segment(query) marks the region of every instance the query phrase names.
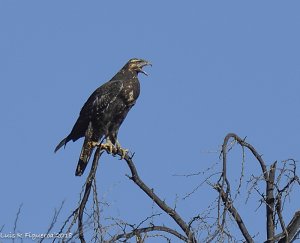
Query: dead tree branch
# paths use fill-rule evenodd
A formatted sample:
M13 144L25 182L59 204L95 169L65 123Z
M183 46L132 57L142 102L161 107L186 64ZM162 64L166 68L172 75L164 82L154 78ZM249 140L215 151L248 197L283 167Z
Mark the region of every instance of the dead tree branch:
M288 236L287 238L286 236L286 232L284 232L284 231L274 236L274 237L272 240L279 243L293 242L296 238L298 235L300 231L300 211L297 211L289 223L286 229ZM266 243L269 242L268 240L264 242Z
M21 210L23 205L23 203L21 204L20 205L18 209L14 223L13 233L15 234L17 229L17 226L20 214L21 214ZM12 239L13 243L15 242L15 238Z
M233 217L238 225L239 228L244 237L247 242L254 242L247 229L240 215L236 209L233 205L232 201L228 197L227 193L222 189L221 185L217 184L216 184L214 188L218 191L221 196L221 197L226 209L230 212Z
M126 240L131 238L135 236L140 236L143 232L144 234L148 232L159 231L166 232L175 236L181 240L187 242L188 242L188 239L184 236L176 231L170 228L163 226L151 226L149 227L141 228L133 230L132 232L116 235L109 240L107 241L103 241L106 243L112 243L118 241L116 240L124 239Z
M173 219L177 224L185 233L187 237L187 242L192 243L196 242L193 231L191 229L188 225L176 211L170 207L161 199L155 194L153 189L151 189L143 182L139 176L136 168L133 162L131 157L127 154L124 158L131 172L131 176L129 176L129 180L130 179L137 185L165 212L173 218ZM119 155L122 156L122 153L119 151L114 151L114 153Z
M269 178L266 182L266 206L267 226L267 237L268 239L272 239L273 238L275 234L274 215L275 208L274 191L274 186L276 167L276 163L278 162L276 162L272 164L270 170L268 174L268 178Z
M98 147L95 153L92 165L92 167L86 181L85 188L84 196L83 196L82 200L78 209L78 222L79 238L81 242L81 243L85 243L84 235L83 230L83 213L86 206L86 204L88 200L92 186L93 180L94 180L98 164L100 157L103 152L104 151L101 151L100 147Z
M221 153L223 157L223 163L222 174L218 182L214 187L219 193L219 198L220 198L218 206L220 212L220 203L221 199L225 205L222 214L220 213L218 219L222 215L222 220L220 224L222 229L226 220L226 211L228 210L234 218L247 242L253 242L253 240L250 236L238 213L233 205L233 201L231 198L231 189L229 180L227 176L227 157L228 151L233 147L228 148L229 141L232 139L238 143L243 148L243 159L244 157L244 148L247 148L254 156L260 165L262 173L261 177L255 177L252 175L253 178L260 178L255 180L255 185L251 186L255 188L258 181L265 181L265 194L259 191L258 192L262 198L261 202L266 204L266 220L267 242L270 243L280 240L280 242L289 242L298 234L300 221L295 215L293 219L286 228L282 213L283 209L282 202L282 195L284 195L284 200L291 190L292 186L296 183L300 184L298 176L296 174L296 165L293 159L292 169L290 169L285 162L283 168L279 169L280 171L279 175L276 178L277 161L271 164L269 171L267 166L261 155L256 150L252 145L246 142L234 133L228 133L224 139ZM275 236L275 229L277 221L279 221L282 229L282 233ZM282 177L288 178L288 181L282 189L279 188L280 181Z
M228 217L235 222L244 238L246 242L250 243L254 242L254 236L250 234L245 222L242 218L240 213L235 206L235 201L240 194L244 177L245 150L249 150L259 164L262 173L258 176L252 174L247 184L251 184L250 190L255 189L261 198L261 204L265 204L266 216L265 215L266 225L267 243L280 242L291 242L298 236L300 227L300 211L296 212L293 218L287 227L284 221L283 212L285 200L289 195L294 184L300 184L299 178L296 174L296 163L293 159L291 163L286 163L292 160L288 160L281 167L276 161L269 166L267 166L261 155L256 150L253 146L233 133L228 133L224 139L221 151L223 166L217 183L211 184L208 180L219 173L214 173L206 178L200 186L205 182L213 187L218 193L213 208L217 211L218 215L213 217L214 223L210 225L207 221L204 222L200 214L192 218L188 223L177 213L176 208L172 208L153 191L140 177L133 161L133 157L126 154L124 157L121 151L115 148L111 152L99 145L94 155L91 169L81 192L78 206L66 221L61 229L62 232L68 223L70 225L66 232L69 233L73 226L77 221L78 227L74 235L78 236L81 243L85 243L84 229L87 223L83 221L83 217L90 194L91 190L93 191L93 211L92 215L88 215L92 226L94 229L94 235L92 240L109 243L119 241L125 242L133 237L139 242L144 242L147 237L161 237L170 240L172 236L189 243L197 243L195 233L200 233L191 227L195 221L203 221L208 233L207 241L211 242L215 240L220 241L231 240L235 238L231 233L227 223ZM104 151L110 153L114 156L119 155L127 164L131 174L126 176L135 183L161 210L171 217L184 233L180 233L174 229L164 226L159 226L151 223L145 227L143 223L154 216L148 217L138 225L121 222L120 224L116 223L113 227L117 226L121 227L122 231L112 235L106 240L103 232L107 232L108 227L103 228L100 222L100 211L95 177L100 157ZM239 144L242 148L243 157L240 178L233 194L227 173L228 159L228 153L232 149L234 144ZM280 223L282 233L276 235L275 231ZM259 189L259 183L264 183L264 190ZM156 232L156 234L149 236L148 232ZM198 188L192 191L193 194ZM130 226L130 230L128 230L127 226Z
M165 212L170 216L185 233L186 236L184 236L175 230L164 226L157 226L153 225L149 227L140 228L136 228L131 231L133 232L125 233L113 236L108 242L113 242L119 239L129 239L135 235L139 238L139 234L148 232L153 231L161 231L169 233L186 242L193 243L197 243L193 232L191 228L181 217L175 210L170 207L161 199L154 193L153 189L151 189L143 182L139 176L131 157L127 153L124 158L131 172L131 176L127 176L137 185ZM84 230L83 214L88 200L90 195L91 189L96 190L95 184L95 177L99 160L103 152L106 151L108 154L110 151L103 149L100 144L96 150L95 154L94 154L92 166L89 174L86 180L85 185L84 194L77 209L75 209L65 222L61 229L61 233L72 217L73 219L68 229L68 233L76 221L78 219L78 229L76 232L81 242L81 243L85 243ZM118 155L123 156L122 152L114 148L112 152L112 156ZM101 227L99 222L94 222L94 226ZM94 220L99 220L99 215L94 216ZM100 229L94 229L94 232L98 232ZM98 200L94 198L93 201L98 203ZM101 241L104 241L102 237L101 235ZM94 197L98 195L94 193ZM97 208L97 204L95 207Z
M59 216L65 202L66 201L62 201L62 202L58 210L56 209L54 210L54 214L51 222L50 225L47 230L46 235L50 233L57 221L58 217ZM46 238L42 238L39 242L40 243L42 243L45 239Z

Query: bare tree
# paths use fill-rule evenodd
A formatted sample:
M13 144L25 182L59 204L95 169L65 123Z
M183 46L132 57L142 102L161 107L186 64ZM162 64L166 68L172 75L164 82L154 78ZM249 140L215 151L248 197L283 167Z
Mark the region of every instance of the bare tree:
M201 184L191 192L187 194L186 198L197 191L198 187L208 185L207 191L212 187L217 193L217 198L202 212L187 220L175 209L169 205L147 185L143 181L139 175L133 160L133 155L127 155L122 159L126 162L131 174L126 176L137 186L161 209L162 213L151 215L139 223L133 225L118 219L112 219L115 227L120 228L122 233L105 234L110 229L101 225L100 218L99 197L97 193L96 173L100 157L106 149L99 145L94 155L91 169L81 192L78 206L65 221L61 228L60 233L73 231L73 238L61 240L65 242L71 241L77 236L81 242L86 242L85 229L93 227L93 235L90 241L101 242L125 242L131 238L138 242L145 242L149 237L161 237L168 242L175 238L181 241L190 243L201 242L232 242L239 241L235 235L229 230L228 221L234 221L243 238L243 242L254 242L255 234L251 232L247 226L249 219L244 219L235 204L236 199L240 196L240 191L243 184L247 184L249 188L246 202L254 190L260 197L260 204L265 206L266 237L265 242L271 243L276 242L293 242L298 237L300 228L300 211L296 211L292 219L287 224L284 220L285 205L287 198L292 196L292 190L295 185L300 185L300 181L296 173L297 162L293 159L287 159L279 164L276 160L268 166L262 157L253 146L232 132L225 136L220 155L221 167L219 171L210 168L203 173L190 174L186 176L201 176L202 180ZM228 173L229 153L237 143L242 149L242 167L237 188L233 189L231 185L232 181ZM244 181L245 150L249 150L261 171L260 175L251 175L249 179ZM150 223L146 226L143 224L152 218L161 216L163 212L177 224L178 228ZM92 198L92 214L84 214L89 198ZM113 149L112 156L122 156L121 150ZM201 232L205 232L206 236L200 239ZM257 186L261 183L265 186ZM149 236L149 232L154 233Z
M250 179L251 187L249 194L251 193L251 189L255 189L261 198L261 203L265 205L266 217L266 227L267 237L266 242L292 242L296 237L300 227L300 219L299 217L300 211L295 212L295 214L287 227L283 219L284 205L285 199L289 196L293 186L296 184L300 185L300 181L296 173L296 160L290 159L282 162L283 166L279 168L277 160L268 167L262 157L253 146L233 133L229 133L225 138L222 147L221 156L222 154L222 173L217 183L212 186L219 193L218 208L218 228L214 237L225 232L225 225L228 213L232 216L239 228L246 242L254 242L253 238L246 227L245 222L240 215L234 204L233 193L231 189L230 179L227 175L228 159L228 149L230 143L238 143L242 148L244 158L244 149L248 149L253 155L261 170L261 176L254 176ZM264 188L265 188L264 192L257 187L258 182L262 182L265 184ZM277 223L279 221L281 229L281 233L275 235ZM282 182L284 178L286 182Z
M96 187L96 172L99 160L104 150L106 150L100 144L95 153L91 169L86 181L83 196L80 200L79 206L74 210L61 229L60 233L64 231L70 221L67 231L68 234L77 220L78 225L76 233L81 241L85 243L83 214L91 191L93 188L93 194L94 216L93 218L95 226L94 231L95 233L93 239L97 241L98 240L102 242L115 242L122 239L129 239L136 236L137 242L142 242L142 235L148 232L162 232L170 234L185 242L194 243L196 240L193 232L189 224L183 220L183 219L179 214L157 195L142 181L133 162L133 156L126 155L124 158L132 174L126 176L131 180L154 201L156 205L160 207L165 213L171 217L182 230L184 234L179 233L174 229L169 228L163 225L154 225L147 227L140 227L143 222L132 228L130 232L125 232L113 236L109 239L105 240L101 233L101 226L99 223L99 217L100 211L98 206L99 204ZM122 156L122 152L114 149L111 154Z

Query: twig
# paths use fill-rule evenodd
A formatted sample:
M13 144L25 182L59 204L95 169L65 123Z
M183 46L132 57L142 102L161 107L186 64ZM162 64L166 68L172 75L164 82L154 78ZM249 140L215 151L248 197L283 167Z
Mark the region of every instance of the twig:
M3 224L0 229L0 234L2 232L5 226L5 224Z
M152 215L147 217L138 224L135 228L137 229L143 224L150 219L153 220L154 217L162 215L160 214L162 213L158 213L156 214L152 214Z
M15 234L17 229L17 225L21 211L23 204L24 203L20 204L19 208L18 209L14 223L13 233ZM12 238L13 243L15 242L15 238Z
M227 193L223 190L220 184L216 184L214 188L218 191L221 196L223 203L227 206L225 206L231 214L235 220L238 225L239 228L244 237L247 242L254 242L247 229L241 217L238 212L235 208L232 203L228 197Z
M285 235L286 240L287 239L289 238L288 236L288 232L283 219L282 212L281 195L281 194L280 192L277 196L276 202L277 200L276 206L276 210L280 223L282 229Z
M66 201L62 201L62 202L58 210L56 210L55 208L54 213L50 226L48 227L48 231L47 229L46 235L50 233L50 232L53 228L55 224L57 221L59 215L62 209L65 202ZM45 238L40 238L42 239L38 242L41 243L43 242Z

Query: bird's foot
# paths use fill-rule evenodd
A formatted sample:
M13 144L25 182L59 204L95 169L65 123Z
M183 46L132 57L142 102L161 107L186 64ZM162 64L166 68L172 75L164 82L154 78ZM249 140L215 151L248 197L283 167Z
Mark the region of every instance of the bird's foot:
M121 152L121 159L124 159L129 150L127 149L122 148L119 142L117 140L116 145L117 151Z
M121 159L124 159L127 154L129 150L127 149L122 148L118 148L122 155L121 154Z
M114 146L110 141L105 142L107 143L101 144L100 145L100 149L104 149L105 150L109 153L111 154L113 152Z
M90 144L91 147L99 147L101 144L99 142L91 141Z
M101 143L93 141L89 142L89 145L92 147L100 147L101 150L105 150L109 153L111 154L112 153L115 151L117 152L120 149L122 151L122 155L123 155L123 149L118 147L116 147L112 144L110 140L107 140L106 143ZM126 152L129 150L124 150ZM126 153L124 156L125 157Z

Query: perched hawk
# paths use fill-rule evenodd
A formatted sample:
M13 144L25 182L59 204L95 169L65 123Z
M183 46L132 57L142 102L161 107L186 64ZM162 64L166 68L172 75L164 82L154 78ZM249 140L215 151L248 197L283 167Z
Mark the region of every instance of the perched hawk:
M147 74L142 70L144 66L151 65L148 61L134 58L128 61L125 65L111 80L97 88L88 99L82 108L79 116L70 134L59 143L55 149L55 152L67 144L70 140L75 141L81 137L85 137L75 175L80 176L82 175L92 154L94 146L101 139L106 139L106 143L103 145L112 150L113 145L125 153L126 150L122 149L117 140L118 131L128 112L134 105L140 93L140 86L138 78L138 74L141 73Z

